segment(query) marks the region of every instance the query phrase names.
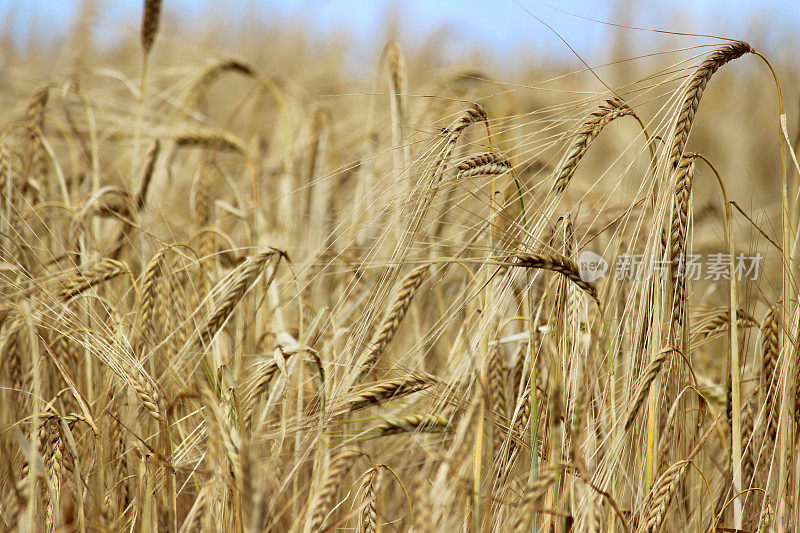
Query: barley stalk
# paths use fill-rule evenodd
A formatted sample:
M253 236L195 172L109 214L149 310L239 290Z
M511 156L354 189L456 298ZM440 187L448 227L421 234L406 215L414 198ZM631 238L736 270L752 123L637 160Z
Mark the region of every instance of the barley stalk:
M506 383L500 351L495 345L490 351L487 363L487 385L489 393L490 405L490 409L494 417L506 418ZM505 439L505 436L499 424L499 420L494 420L492 428L493 444L494 454L499 454Z
M555 484L561 474L562 469L558 467L548 467L541 471L538 479L529 482L524 489L521 499L522 512L517 514L518 516L510 530L516 533L522 533L530 530L534 512L533 508L544 498L551 486Z
M418 414L414 415L405 415L385 417L385 422L375 428L379 436L383 436L398 435L404 433L435 433L453 430L450 424L445 418L434 414Z
M229 72L236 72L248 77L253 78L257 77L256 71L248 63L235 59L222 59L211 64L200 74L187 91L183 104L186 109L193 107L197 102L205 90L218 78L224 73Z
M28 104L27 111L27 118L30 129L28 158L28 165L26 175L26 181L21 191L24 196L31 182L31 178L38 179L43 179L47 173L47 157L41 137L44 133L45 119L45 112L49 96L50 84L46 84L35 91Z
M312 533L318 533L322 531L327 516L334 502L339 485L361 452L353 449L346 449L339 452L332 460L329 468L322 482L315 492L309 508L310 512L306 528Z
M707 441L713 431L716 420L711 427L700 437L687 458L671 465L656 481L645 499L642 510L642 519L637 530L641 532L656 533L660 530L676 493L685 476L687 470L693 459Z
M778 376L776 371L779 357L779 326L780 314L778 306L773 306L768 311L762 323L761 332L761 371L762 389L764 396L766 419L766 435L770 443L774 444L777 433L779 413L775 400L777 391L779 387Z
M377 530L377 522L378 518L377 509L377 489L379 478L380 468L374 466L365 474L364 479L359 490L361 494L361 504L362 510L359 517L359 522L358 533L375 533Z
M562 275L587 294L599 304L600 302L596 287L593 283L584 281L581 277L580 271L576 263L570 259L560 254L556 253L543 254L537 253L516 254L514 265L519 267L541 269L556 272Z
M75 274L63 281L53 295L58 300L63 301L67 301L88 289L111 279L127 271L127 268L125 264L112 259L102 259L87 269L79 272Z
M434 165L434 170L432 175L431 186L433 187L437 186L447 168L448 163L451 155L459 138L466 128L473 124L480 122L488 123L488 118L483 107L474 103L471 107L467 108L459 118L451 124L451 126L443 131L446 135L444 148L441 151Z
M563 193L574 175L578 165L592 143L607 125L618 118L633 115L633 111L625 102L618 98L613 98L606 101L595 111L589 117L574 134L572 143L558 170L552 190L557 194Z
M146 205L148 193L150 188L160 150L160 142L157 138L151 145L146 156L142 177L134 199L134 208L137 216L141 216L141 213ZM119 231L113 242L117 243L108 256L112 259L118 259L122 250L127 243L127 239L133 227L129 224L125 222L123 226Z
M357 411L373 405L378 405L384 402L420 391L431 387L435 382L429 377L422 375L409 375L403 377L388 379L372 384L368 384L349 393L347 397L337 403L333 409L334 413L345 413Z
M365 353L362 357L361 372L359 378L362 379L370 374L396 333L410 306L412 300L417 290L424 280L426 275L430 268L430 264L425 264L413 270L403 278L398 291L387 313L376 332L373 336Z
M215 306L211 314L197 333L198 343L204 346L208 345L227 320L236 306L266 267L269 260L276 256L280 257L279 253L273 250L268 250L248 258L244 265L238 271L231 281L231 285L222 298ZM277 262L269 281L274 278Z
M692 332L692 336L702 339L708 338L728 328L730 323L730 313L727 308L720 311L702 323L701 327L698 327L697 331ZM740 307L737 311L737 322L740 328L758 328L762 325L752 315Z
M162 0L145 0L140 35L141 45L145 55L149 55L155 40L159 26Z
M624 427L627 432L635 419L637 413L648 393L653 382L659 374L662 367L675 350L671 348L661 349L652 360L647 367L640 383L634 395L633 400L626 416Z
M672 315L670 328L671 344L686 350L686 337L684 328L686 307L686 268L687 236L691 194L694 169L694 158L690 156L683 156L680 161L676 175L675 182L674 203L670 235L673 293Z
M247 154L246 148L240 140L228 134L198 130L199 131L188 132L175 136L173 140L178 147L189 148L201 148L213 150L230 151L239 153L243 155Z
M668 160L672 168L677 168L690 133L704 91L711 78L719 68L730 61L734 60L751 51L750 45L744 42L736 41L721 47L709 54L694 72L683 94L668 154Z
M468 158L462 161L456 166L457 174L457 179L461 180L479 176L485 176L500 175L508 172L512 169L511 164L506 157L496 152L485 152Z

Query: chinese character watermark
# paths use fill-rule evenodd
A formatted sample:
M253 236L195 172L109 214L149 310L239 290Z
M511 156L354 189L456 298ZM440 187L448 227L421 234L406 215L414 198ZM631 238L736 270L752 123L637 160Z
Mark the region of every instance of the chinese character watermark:
M726 253L690 254L670 260L651 254L622 254L616 257L612 265L600 255L591 251L583 251L577 259L581 278L588 283L606 276L610 272L617 281L642 280L669 276L691 280L702 280L717 281L730 280L732 275L738 280L757 280L760 274L763 258L761 252L750 255L739 253L734 257Z

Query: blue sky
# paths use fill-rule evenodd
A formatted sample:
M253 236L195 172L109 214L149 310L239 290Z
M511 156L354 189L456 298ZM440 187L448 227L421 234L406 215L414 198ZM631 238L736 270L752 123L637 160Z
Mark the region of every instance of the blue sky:
M513 54L548 52L557 55L570 53L560 39L525 10L546 21L582 54L595 58L611 36L622 31L580 17L619 22L651 28L729 36L749 40L755 46L766 50L799 46L793 36L800 32L800 0L675 0L668 2L649 0L357 0L231 0L227 2L203 0L164 0L165 11L176 20L202 20L213 12L216 18L231 23L227 26L235 31L235 23L253 17L266 21L290 19L301 22L322 37L343 29L352 35L354 51L374 47L389 13L400 13L401 42L414 42L440 28L449 28L448 42L455 54L481 48L491 57L501 60ZM66 31L75 11L82 2L78 0L0 0L0 24L11 24L18 39L23 41L32 34L55 40ZM98 39L111 41L122 32L134 34L138 31L142 2L131 0L97 0L101 10L94 26ZM641 45L644 51L663 47L665 37L646 32L626 31L631 41Z

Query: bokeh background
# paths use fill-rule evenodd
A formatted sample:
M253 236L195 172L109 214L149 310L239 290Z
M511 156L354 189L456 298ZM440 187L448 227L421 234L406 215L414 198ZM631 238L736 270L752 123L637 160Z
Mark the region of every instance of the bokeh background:
M667 2L635 0L569 0L561 2L536 0L444 0L432 2L423 0L308 0L218 2L207 0L173 0L164 2L163 41L169 41L169 29L189 29L199 37L211 30L233 42L247 39L252 32L283 27L290 23L306 30L324 44L335 35L355 60L378 44L382 45L388 27L399 37L416 42L438 37L450 58L480 53L503 65L540 58L541 52L552 54L551 58L570 60L569 50L557 36L534 18L538 17L549 24L585 57L597 58L609 56L608 41L631 41L646 49L663 43L663 36L645 31L622 30L592 20L677 32L709 34L756 41L761 48L776 51L787 50L792 35L800 29L800 3L795 0L678 0ZM81 10L92 10L92 33L100 42L110 46L138 33L141 2L133 0L109 0L89 2L78 0L4 0L0 5L3 33L22 47L31 41L57 43L69 33Z

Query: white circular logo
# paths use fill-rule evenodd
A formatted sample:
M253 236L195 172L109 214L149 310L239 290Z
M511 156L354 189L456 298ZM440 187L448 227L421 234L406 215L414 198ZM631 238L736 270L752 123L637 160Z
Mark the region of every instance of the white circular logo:
M593 251L585 250L578 255L578 265L580 277L584 282L591 283L605 276L608 271L608 262L601 256Z

